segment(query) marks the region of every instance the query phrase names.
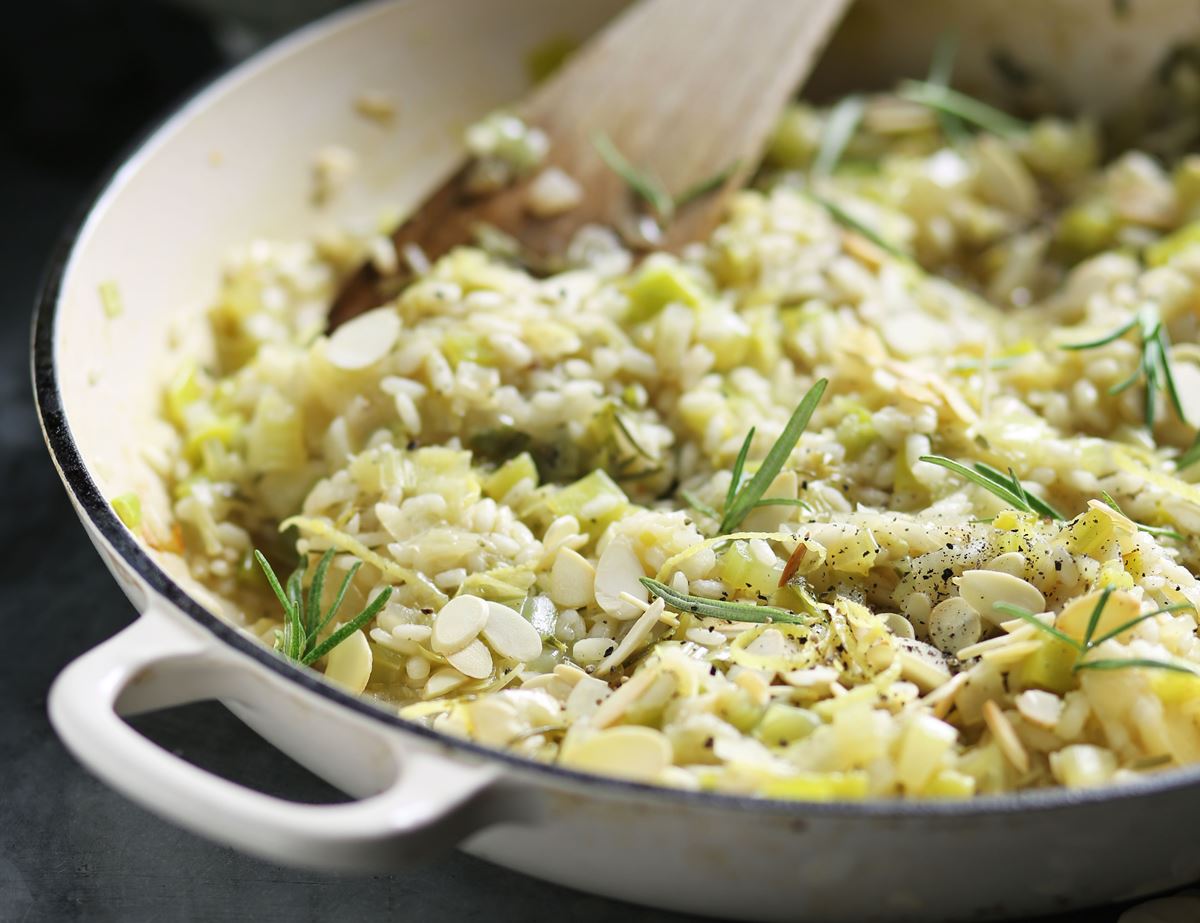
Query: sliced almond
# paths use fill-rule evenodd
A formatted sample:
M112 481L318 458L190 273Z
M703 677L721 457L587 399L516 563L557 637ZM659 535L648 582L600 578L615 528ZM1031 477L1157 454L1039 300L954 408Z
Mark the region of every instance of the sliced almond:
M486 624L482 630L483 637L496 653L505 658L522 662L532 660L542 653L542 639L532 624L511 608L496 602L487 602L488 614Z
M572 659L579 663L586 665L598 664L615 651L617 644L616 639L604 637L582 638L572 646L571 653Z
M432 634L432 647L436 652L444 654L454 653L468 646L478 635L489 621L490 611L487 601L471 595L463 595L450 600L437 614L434 620Z
M594 584L594 593L597 604L607 613L620 620L630 620L638 617L643 612L639 607L621 598L622 593L628 593L636 599L648 602L650 593L639 581L646 574L629 538L617 536L611 540L598 560Z
M596 573L596 569L584 558L573 549L561 546L556 554L550 577L549 595L558 606L565 608L582 608L592 604Z
M979 641L982 631L982 622L979 614L963 597L950 597L934 607L929 616L927 626L930 642L939 650L946 654L955 655L961 650Z
M432 674L427 681L422 692L423 697L427 699L437 698L451 691L466 682L466 677L457 670L450 667L443 667Z
M1082 641L1093 614L1103 595L1102 591L1097 591L1075 599L1066 605L1055 621L1056 627L1078 641ZM1139 600L1129 591L1119 590L1110 594L1104 606L1093 636L1097 638L1137 617L1141 608ZM1118 640L1128 642L1131 630L1118 635Z
M983 704L982 712L984 720L1004 755L1021 774L1029 772L1030 763L1028 754L1007 717L994 701L990 699Z
M924 692L929 692L952 678L944 656L936 648L922 642L896 638L896 659L900 663L901 673L904 678L913 682Z
M482 743L494 746L503 746L512 742L526 728L515 707L500 697L491 696L481 698L467 704L466 710L471 727L472 738Z
M339 326L329 338L326 353L327 360L337 368L345 370L357 370L367 368L385 357L395 345L401 332L401 321L395 310L389 307L381 307L363 314Z
M601 731L564 747L560 759L561 764L572 768L604 775L651 782L672 764L673 754L671 744L661 732L643 726L627 726Z
M565 703L565 713L568 721L574 721L594 714L603 703L612 693L608 684L600 680L585 676L576 683Z
M1017 663L1041 649L1044 642L1038 638L1024 641L1018 641L1002 647L997 647L981 655L981 659L998 667L1006 667Z
M1036 726L1050 730L1055 728L1063 711L1063 700L1053 693L1036 689L1029 689L1019 694L1015 699L1016 708L1025 720Z
M1036 587L1024 580L999 570L966 570L957 581L962 598L976 610L984 620L996 625L1010 618L1010 614L996 608L996 603L1006 603L1020 607L1034 613L1042 612L1045 604L1044 596Z
M655 669L644 669L636 673L610 696L605 701L592 717L592 725L599 728L606 727L616 722L640 696L646 692L661 673Z
M359 629L351 634L329 652L326 658L325 677L355 695L363 692L370 677L373 661L372 651L366 635Z
M487 677L491 674L493 667L493 659L487 647L482 641L475 639L462 649L458 651L447 655L447 662L457 670L467 676L476 679L482 679Z
M613 652L607 656L597 668L594 675L598 677L607 675L614 667L618 666L645 642L659 621L665 606L664 601L658 597L630 627Z

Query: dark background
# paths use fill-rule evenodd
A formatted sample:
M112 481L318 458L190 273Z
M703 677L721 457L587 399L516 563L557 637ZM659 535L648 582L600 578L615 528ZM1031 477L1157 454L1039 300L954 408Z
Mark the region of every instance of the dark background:
M338 4L335 0L199 0L176 5L163 0L41 0L5 22L0 39L0 364L0 921L317 920L528 920L556 916L574 921L655 921L685 918L637 909L543 884L457 854L432 858L426 866L390 876L347 878L285 869L247 858L169 826L129 803L86 774L55 738L45 717L45 691L61 666L127 624L133 613L80 529L45 451L32 408L28 372L28 329L40 277L55 240L122 149L190 90L281 32ZM196 705L138 719L138 726L164 746L229 777L273 793L308 801L337 800L337 793L263 744L217 705ZM1113 923L1117 909L1057 918L1056 923Z

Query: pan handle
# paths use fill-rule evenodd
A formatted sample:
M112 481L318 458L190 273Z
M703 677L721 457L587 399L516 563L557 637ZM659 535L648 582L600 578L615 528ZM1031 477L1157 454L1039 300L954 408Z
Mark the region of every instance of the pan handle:
M452 846L479 829L499 822L529 820L535 807L525 791L501 791L499 766L466 763L437 753L438 745L388 728L270 670L221 643L201 627L164 611L165 604L157 600L135 623L68 665L53 683L48 700L51 723L72 753L104 782L146 808L190 830L243 851L282 864L333 870L383 870ZM338 768L339 784L361 800L335 805L302 804L269 796L207 772L151 742L119 716L214 698L229 701L238 712L256 712L297 741L298 758L319 774L323 763ZM275 741L290 750L282 734L273 734Z

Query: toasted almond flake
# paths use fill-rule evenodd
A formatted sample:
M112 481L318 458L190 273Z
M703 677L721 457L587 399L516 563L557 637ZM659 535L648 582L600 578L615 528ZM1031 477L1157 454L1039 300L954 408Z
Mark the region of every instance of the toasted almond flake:
M343 370L354 370L365 369L387 356L399 338L401 330L401 321L395 310L389 307L381 307L365 313L339 326L329 338L325 356L333 366Z
M1003 754L1018 771L1023 774L1029 771L1030 764L1028 754L1007 717L994 701L990 699L983 705L982 712L984 720L994 737Z
M555 557L550 576L549 595L556 604L564 608L582 608L592 604L596 573L596 569L576 551L568 547L559 547Z
M419 642L423 642L429 640L432 634L432 628L428 626L419 624L401 624L393 627L390 633L395 639Z
M648 603L650 593L639 581L646 575L642 564L629 539L623 536L617 536L611 540L597 562L594 584L594 593L597 604L608 614L620 620L630 620L638 617L642 611L639 607L621 598L621 593L628 593L636 599Z
M493 659L487 647L482 641L475 639L462 649L458 651L447 655L447 662L460 672L469 677L482 680L491 674L493 666Z
M632 625L616 647L597 668L594 675L598 677L605 676L614 668L621 664L650 637L651 632L658 623L665 606L664 600L657 598Z
M632 676L612 694L594 714L591 723L598 728L606 727L616 722L641 695L647 691L661 673L655 669L643 669Z
M982 654L981 658L988 663L1001 667L1015 664L1031 654L1040 650L1044 643L1038 639L1032 639L1027 641L1020 641L1001 647L995 648Z
M486 623L482 630L482 636L497 654L508 659L524 662L535 659L542 651L542 638L531 623L509 607L493 601L487 603L488 615Z
M477 637L489 620L490 611L487 601L473 595L463 595L450 600L435 616L432 631L432 647L434 651L447 655L464 649Z
M1005 572L979 569L965 571L956 581L963 599L979 612L982 618L992 624L998 624L1008 618L1007 614L995 608L996 603L1003 602L1018 606L1035 613L1041 612L1046 604L1043 595L1036 587L1026 581Z
M327 654L325 672L326 678L354 694L363 692L370 677L373 660L371 648L366 635L360 629L351 634Z
M450 667L443 667L432 674L427 681L422 692L423 698L432 699L442 696L466 682L466 677L457 670Z
M643 726L627 726L601 731L576 742L572 741L565 745L560 756L560 764L573 768L608 776L616 776L635 780L652 781L672 764L673 754L670 743L661 732Z
M1036 726L1049 730L1054 730L1063 711L1063 700L1053 693L1036 689L1029 689L1016 696L1014 703L1018 711L1025 720Z

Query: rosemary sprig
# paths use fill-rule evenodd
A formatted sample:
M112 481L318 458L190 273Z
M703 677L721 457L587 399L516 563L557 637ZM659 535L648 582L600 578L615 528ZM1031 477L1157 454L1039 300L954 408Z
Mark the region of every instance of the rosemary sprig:
M831 175L836 167L862 119L865 108L865 102L862 96L856 94L843 97L831 110L824 128L819 148L813 162L811 171L814 176L823 177Z
M1050 504L1025 490L1014 471L1010 467L1008 476L983 463L975 463L971 468L944 456L922 455L919 460L945 468L984 488L1014 508L1021 511L1034 513L1044 518L1064 522L1066 517Z
M322 557L316 566L306 599L303 590L303 579L306 567L298 567L288 578L285 589L262 553L255 549L254 555L275 595L284 609L284 629L276 647L288 658L304 665L315 663L375 617L391 596L392 588L385 588L361 611L319 644L313 645L319 635L335 618L343 602L348 589L362 562L356 562L345 576L332 604L324 614L320 610L320 600L326 576L335 553L331 548Z
M605 133L599 132L592 137L593 145L608 167L625 181L631 190L648 204L660 220L666 222L672 218L676 210L711 192L725 183L731 175L739 169L741 161L735 161L712 175L699 181L686 189L677 197L672 197L658 177L651 173L639 169L630 162Z
M649 591L677 610L703 616L720 618L732 621L755 623L776 623L803 624L807 622L806 618L790 611L771 606L712 599L677 592L667 585L651 578L644 577L639 580Z
M809 196L812 200L826 209L834 220L847 229L855 232L895 258L908 263L914 263L913 258L898 246L882 236L875 230L857 219L844 208L830 200L810 192Z
M1110 395L1121 393L1140 380L1144 384L1143 416L1148 430L1154 430L1157 393L1164 390L1181 421L1188 422L1176 385L1169 359L1170 342L1165 328L1155 310L1146 305L1138 310L1130 320L1104 336L1085 342L1062 345L1063 349L1074 351L1088 350L1109 344L1134 331L1138 334L1141 355L1138 364L1130 376L1107 389Z
M809 390L798 404L777 440L771 447L754 475L743 484L742 477L754 430L752 429L743 443L736 460L719 530L724 533L734 532L751 510L758 506L765 492L782 469L808 423L828 385L827 379L819 379Z
M1147 613L1143 613L1098 637L1096 633L1105 607L1113 592L1113 587L1105 587L1090 616L1082 641L1078 641L1055 627L1042 621L1028 609L1006 602L998 602L994 604L997 609L1025 621L1056 640L1066 644L1078 652L1079 658L1072 668L1075 673L1085 669L1108 670L1136 667L1146 667L1186 673L1200 676L1200 671L1175 663L1144 658L1085 660L1086 655L1102 644L1117 637L1146 620L1165 613L1195 608L1189 603L1183 602L1168 605Z
M1181 542L1185 540L1183 535L1175 530L1168 527L1153 526L1131 520L1140 530L1152 535L1170 538ZM1128 518L1115 499L1106 490L1101 490L1101 498L1105 504L1122 515Z
M932 109L954 116L983 130L1004 138L1012 138L1028 130L1025 122L1001 110L948 87L925 81L905 80L897 91L900 97L926 106Z

